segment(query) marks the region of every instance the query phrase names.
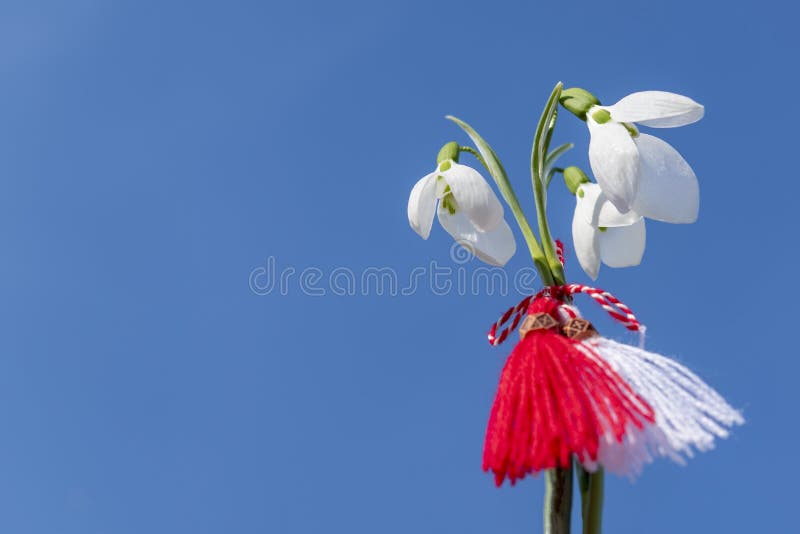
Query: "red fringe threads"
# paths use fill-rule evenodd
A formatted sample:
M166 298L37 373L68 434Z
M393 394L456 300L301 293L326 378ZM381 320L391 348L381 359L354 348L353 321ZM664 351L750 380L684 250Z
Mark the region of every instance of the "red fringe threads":
M599 443L603 438L621 441L629 424L639 428L654 421L654 413L649 404L632 391L626 382L600 357L593 358L577 348L577 342L560 334L558 327L531 331L519 341L508 358L502 371L486 434L483 459L483 471L493 471L497 487L507 478L514 484L528 474L551 468L569 466L573 454L580 461L596 461ZM558 301L550 297L539 297L529 305L528 314L547 312L558 322Z

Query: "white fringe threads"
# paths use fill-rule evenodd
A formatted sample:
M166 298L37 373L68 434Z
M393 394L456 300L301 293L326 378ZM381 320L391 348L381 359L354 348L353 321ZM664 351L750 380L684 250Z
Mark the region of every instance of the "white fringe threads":
M653 407L656 417L655 425L647 424L644 429L631 427L621 442L616 441L613 436L608 436L601 442L597 462L610 472L633 478L640 473L644 465L652 461L655 456L668 457L680 464L685 464L685 458L693 456L694 450L705 451L712 449L716 438L724 438L729 435L728 428L745 423L739 412L731 407L717 392L684 366L666 357L609 339L598 336L584 342L609 364L643 398ZM594 470L597 465L589 464L586 469Z

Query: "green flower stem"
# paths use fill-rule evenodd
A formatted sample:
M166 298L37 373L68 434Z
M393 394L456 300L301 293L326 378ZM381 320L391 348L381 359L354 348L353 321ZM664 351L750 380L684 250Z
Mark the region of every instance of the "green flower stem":
M473 148L469 146L460 146L459 149L460 151L469 153L473 155L489 172L490 170L484 159L478 151Z
M550 141L554 130L562 84L559 82L552 91L536 129L531 156L531 171L534 196L536 205L539 230L547 262L556 283L565 284L565 277L563 267L559 261L549 227L546 211L545 183L546 165ZM573 470L571 463L568 468L559 468L548 470L546 474L546 488L544 508L544 534L570 534L572 500Z
M517 197L511 185L505 170L490 145L468 124L453 116L445 117L454 122L466 132L476 146L481 157L479 160L486 168L495 181L504 199L511 210L524 237L535 265L545 285L553 285L554 279L545 254L524 214Z
M577 466L579 483L581 494L582 512L583 534L601 534L602 528L602 514L604 491L604 473L602 468L598 468L596 472L592 473L587 472L581 465L576 462Z
M553 167L548 170L548 173L545 182L545 189L548 189L547 188L551 182L553 177L557 174L563 174L564 170L564 168L558 167Z
M534 139L531 156L531 167L532 181L537 213L537 217L542 244L548 266L552 273L555 283L564 284L566 280L563 268L558 258L550 231L546 213L545 196L545 163L557 116L559 100L563 85L560 81L552 91L538 123Z
M573 470L571 466L567 468L558 468L547 470L545 476L544 528L544 534L570 534L572 500Z
M532 179L539 231L542 241L540 245L524 214L503 167L493 150L469 125L452 116L446 117L461 127L470 137L477 148L477 152L470 147L459 147L460 151L472 153L486 168L497 184L503 197L513 213L527 243L535 265L545 285L562 284L566 283L563 267L558 259L546 214L546 183L550 177L545 175L548 162L552 163L560 154L572 147L565 145L555 150L552 159L547 158L550 143L554 129L562 84L558 83L551 94L536 130L531 158ZM545 475L544 534L570 534L573 484L573 466L548 470ZM585 534L599 534L602 504L602 472L599 480L585 477L587 492L582 491L582 508L584 519L584 529L589 525L596 525L597 530L583 530ZM599 483L599 489L594 492L599 498L599 502L592 497L590 490Z
M557 255L546 216L546 208L544 204L543 192L539 192L536 196L537 218L547 263L553 275L554 282L560 285L566 284L565 273ZM539 187L541 190L542 186L540 181Z
M600 468L594 473L587 472L577 461L575 462L581 497L581 506L583 529L583 534L601 534L602 526L602 519L604 471Z
M578 481L578 486L581 496L581 515L584 526L586 523L587 512L589 505L590 473L586 470L583 467L577 459L575 459L574 464L576 473L576 477Z

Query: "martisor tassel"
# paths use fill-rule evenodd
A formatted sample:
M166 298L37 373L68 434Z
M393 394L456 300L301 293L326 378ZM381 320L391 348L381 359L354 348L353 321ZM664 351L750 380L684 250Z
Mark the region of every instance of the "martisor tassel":
M603 437L620 441L633 429L643 429L655 420L653 409L588 345L561 335L557 316L559 301L543 295L533 300L520 332L522 338L513 350L503 369L488 425L484 449L483 470L493 472L498 487L507 476L513 484L527 474L550 468L568 466L574 454L579 461L589 464L598 461L598 451Z
M684 366L666 357L596 335L584 335L583 345L589 358L601 357L655 410L655 426L631 426L621 442L608 435L602 440L599 448L597 462L611 472L633 476L640 472L644 464L652 461L654 456L666 456L681 464L697 450L704 451L713 449L715 439L728 437L728 428L744 422L741 414L730 406L717 392ZM576 324L589 323L582 319L573 319L564 326L564 330L577 331ZM593 467L593 462L587 462L588 467Z

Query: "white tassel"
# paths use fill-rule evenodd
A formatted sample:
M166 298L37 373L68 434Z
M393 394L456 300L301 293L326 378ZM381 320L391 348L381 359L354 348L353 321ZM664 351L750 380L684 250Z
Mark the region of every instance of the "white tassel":
M599 464L608 472L617 475L625 475L632 479L641 474L644 465L652 462L655 456L667 456L681 465L685 464L685 460L670 445L664 433L657 425L647 423L644 428L628 427L622 442L617 441L613 435L606 435L599 445L597 462L583 462L584 467L588 470L594 472Z
M583 341L590 347L630 384L634 391L647 401L655 411L656 425L646 425L644 429L631 428L621 443L609 436L601 443L598 455L598 463L612 473L634 476L640 472L644 464L651 462L654 456L665 456L681 464L685 463L685 457L692 457L694 450L705 451L714 448L714 439L728 437L728 427L745 422L741 414L730 406L718 393L685 367L666 357L609 339L597 336ZM587 465L587 469L594 469L595 465Z

